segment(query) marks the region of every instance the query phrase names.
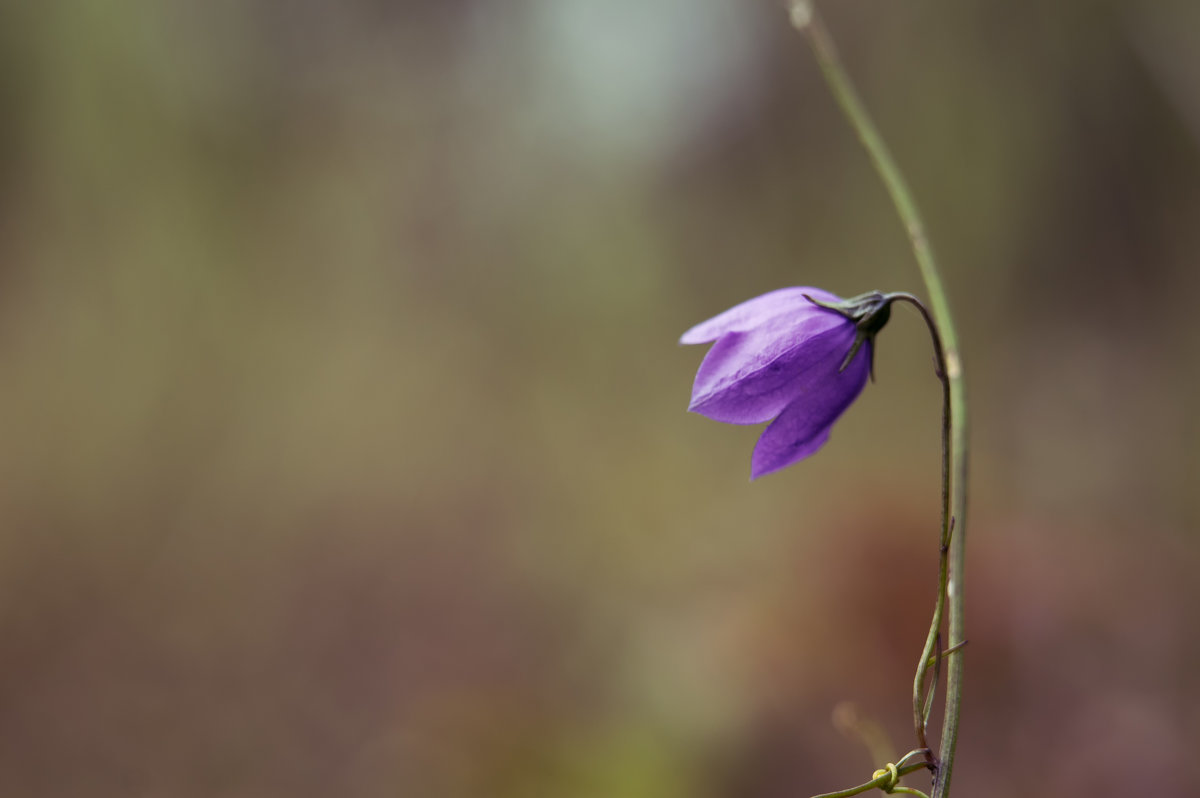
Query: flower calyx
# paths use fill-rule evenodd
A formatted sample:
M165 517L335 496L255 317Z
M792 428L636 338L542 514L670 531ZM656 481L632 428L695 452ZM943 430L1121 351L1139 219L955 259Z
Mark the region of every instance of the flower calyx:
M805 298L814 305L837 313L855 324L857 332L853 343L839 368L839 373L845 370L859 350L864 342L869 342L873 345L869 350L871 358L870 373L872 381L874 380L873 364L875 335L889 322L891 311L891 304L903 295L893 293L888 295L878 291L870 291L839 302L824 302L806 294Z

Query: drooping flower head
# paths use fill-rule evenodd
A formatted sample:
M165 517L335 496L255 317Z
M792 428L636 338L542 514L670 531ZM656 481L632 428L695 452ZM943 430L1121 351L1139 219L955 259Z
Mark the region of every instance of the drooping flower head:
M835 422L861 392L871 372L873 336L887 321L890 304L886 296L875 291L847 300L817 288L794 287L777 290L744 302L688 330L680 339L681 344L714 343L702 362L694 382L689 410L721 422L746 425L772 422L760 436L752 457L752 480L812 455L824 445Z

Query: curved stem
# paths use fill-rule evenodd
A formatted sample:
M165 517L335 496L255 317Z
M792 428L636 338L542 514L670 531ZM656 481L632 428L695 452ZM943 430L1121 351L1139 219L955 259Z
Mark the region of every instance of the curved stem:
M943 427L943 518L940 550L946 550L948 572L944 592L949 606L948 649L960 645L964 638L963 576L965 561L966 486L968 445L967 432L967 406L957 336L937 264L911 191L852 84L832 40L809 0L793 0L792 19L796 26L807 34L822 72L836 100L861 141L888 192L907 233L932 305L932 317L942 337L945 408ZM949 658L946 689L947 696L932 798L948 797L956 749L961 707L963 656L959 653ZM926 653L922 658L922 665L929 659Z
M888 299L907 302L919 311L930 333L934 349L938 377L943 387L942 440L942 507L941 516L942 528L935 607L926 641L914 676L913 697L914 727L919 747L927 747L927 728L935 697L941 662L940 632L944 615L948 589L948 565L949 543L953 528L950 513L949 468L950 463L951 397L945 351L937 324L924 304L914 295L904 292L894 292L887 295ZM924 687L930 666L935 669L927 691ZM931 754L927 757L932 763L936 758Z
M892 793L899 793L919 796L919 798L930 798L925 793L914 788L901 786L893 788Z
M961 650L969 641L965 639L953 647L952 647L941 650L937 656L944 656ZM932 657L927 661L929 666L933 666L936 658Z
M822 794L812 798L848 798L876 788L880 788L889 783L892 777L888 772L863 784L845 790ZM897 768L897 772L901 776L927 768L927 764L921 763Z
M902 770L908 766L909 760L918 757L922 757L929 752L925 749L916 749L909 752L896 763L898 770ZM926 767L929 765L921 765Z

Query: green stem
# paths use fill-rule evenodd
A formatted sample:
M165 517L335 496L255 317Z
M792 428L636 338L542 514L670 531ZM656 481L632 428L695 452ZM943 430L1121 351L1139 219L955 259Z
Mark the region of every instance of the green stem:
M817 795L812 798L847 798L878 788L882 788L890 782L891 774L886 773L866 783L845 790ZM903 776L927 768L927 764L921 763L897 768L898 775Z
M968 641L963 639L960 643L953 647L942 650L939 654L943 657L946 655L959 651L965 646ZM934 666L937 657L930 657L927 661L929 667Z
M932 305L932 315L941 334L945 361L943 376L948 410L943 422L943 515L941 549L947 550L949 575L945 590L949 606L948 649L960 645L964 639L964 587L967 455L967 407L958 342L945 289L915 201L903 177L852 84L825 26L808 0L793 0L792 21L808 35L820 68L836 100L861 141L888 192L907 233ZM948 798L960 721L963 662L962 652L948 657L947 696L932 798Z
M919 747L928 747L927 729L936 694L942 656L940 634L947 601L949 541L954 523L950 520L949 499L949 476L951 417L951 399L945 352L939 330L929 311L917 297L903 292L888 295L913 305L921 314L932 338L938 375L943 388L942 441L942 528L935 607L926 641L914 676L913 699L914 726ZM935 670L926 691L924 687L930 666ZM928 760L933 763L935 759L931 753Z
M929 798L925 793L917 789L902 786L893 788L892 793L900 793L918 796L921 798Z

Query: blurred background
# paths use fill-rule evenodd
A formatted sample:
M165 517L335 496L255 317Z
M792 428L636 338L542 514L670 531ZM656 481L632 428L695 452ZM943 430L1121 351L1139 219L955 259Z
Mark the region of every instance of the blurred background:
M411 796L415 798L793 798L859 784L880 764L833 724L843 701L908 751L911 680L932 605L936 567L940 393L917 315L899 310L879 343L876 377L817 458L749 484L755 429L722 425L684 412L702 349L677 346L682 330L742 300L781 286L924 291L894 212L779 0L244 1L6 2L0 17L0 778L9 796ZM830 27L925 211L960 327L974 419L965 700L956 796L1189 796L1200 782L1200 586L1200 373L1195 298L1200 290L1200 7L1191 2L844 0L822 4Z

